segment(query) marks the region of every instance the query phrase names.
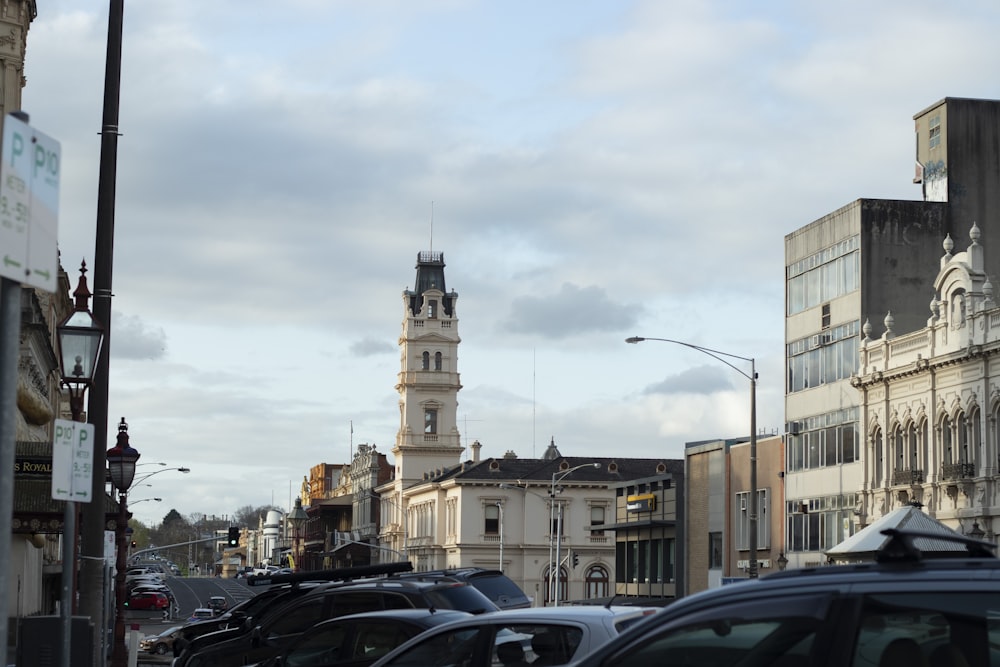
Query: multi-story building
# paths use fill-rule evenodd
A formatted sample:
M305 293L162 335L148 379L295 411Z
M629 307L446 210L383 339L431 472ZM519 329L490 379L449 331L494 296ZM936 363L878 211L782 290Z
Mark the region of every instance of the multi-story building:
M947 98L915 115L917 169L914 181L922 186L922 201L858 199L785 237L786 293L785 338L787 371L785 408L787 437L786 472L787 556L792 567L822 563L824 551L851 535L873 511L866 504L882 481L871 476L863 460L871 435L859 427L862 398L849 380L859 369L859 353L865 322L881 322L891 310L895 331L908 332L924 326L933 285L925 267L937 261L941 240L949 234L956 239L976 221L987 237L1000 236L1000 101Z
M954 252L956 243L950 235L944 238L944 255L936 262L923 267L928 275L935 276L926 326L898 336L893 316L888 315L876 326L869 323L864 326L859 373L853 380L861 395L860 418L868 445L863 458L865 485L861 492L866 521L875 521L901 506L918 503L930 517L959 532L995 541L1000 513L1000 488L997 484L999 446L997 421L1000 416L1000 315L990 275L997 276L1000 262L987 263L984 233L973 223L966 251ZM996 247L1000 247L1000 229L995 234Z
M750 505L750 471L749 438L743 438L686 443L685 449L685 512L687 540L687 594L720 586L724 581L748 576L749 565ZM784 555L784 439L780 436L758 437L756 446L757 546L758 575L762 576L781 568L786 562Z

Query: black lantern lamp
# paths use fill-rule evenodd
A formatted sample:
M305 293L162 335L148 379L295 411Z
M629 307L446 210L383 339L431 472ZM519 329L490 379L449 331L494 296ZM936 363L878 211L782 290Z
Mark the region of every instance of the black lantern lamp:
M108 450L106 455L109 472L112 483L121 495L125 495L132 484L135 474L136 464L141 454L129 444L128 426L123 416L119 425L116 446Z
M56 327L60 353L60 364L62 372L62 383L68 388L70 397L70 409L74 421L80 421L83 411L83 393L93 380L104 337L104 329L89 310L89 300L91 296L86 279L86 263L82 262L78 284L73 294L75 301L74 311Z
M974 539L983 540L985 536L985 532L981 528L978 523L978 521L974 521L972 527L968 532L968 536Z

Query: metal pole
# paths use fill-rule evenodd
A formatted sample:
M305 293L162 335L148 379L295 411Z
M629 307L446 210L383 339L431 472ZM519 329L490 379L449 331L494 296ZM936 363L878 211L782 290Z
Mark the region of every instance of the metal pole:
M0 657L4 666L13 662L6 657L7 648L11 643L8 638L8 601L12 597L9 591L10 583L10 560L14 486L13 474L16 446L16 404L18 356L20 336L20 309L21 287L20 283L0 277L0 368L5 369L0 375L0 507L5 508L0 514Z
M62 554L61 591L60 604L61 642L60 663L61 667L71 667L72 621L73 582L75 567L75 525L76 503L72 501L65 501Z
M94 622L93 665L101 665L106 634L103 621L104 597L104 531L106 506L105 475L106 463L111 335L111 313L115 199L123 14L124 0L109 0L109 11L97 208L94 275L94 317L105 325L105 337L91 391L88 415L88 421L95 426L92 501L84 506L81 535L80 611Z
M561 538L562 528L563 506L561 502L557 508L556 531L556 541L555 564L556 568L555 577L555 583L554 606L558 607L560 599L561 569L561 565L560 561L561 555Z
M499 513L499 535L500 539L499 560L499 570L503 571L504 556L503 552L504 548L503 516L503 507L502 502L498 501L496 503Z
M549 542L548 571L547 592L548 602L550 603L554 600L553 579L554 534L553 533L555 518L555 495L556 473L553 473L551 482L549 500L550 518L548 526Z
M111 658L111 667L127 667L127 655L125 643L125 622L126 572L127 565L126 540L126 528L128 519L127 504L127 491L119 490L119 514L116 529L116 542L117 552L115 586L115 614L113 638L113 646Z
M750 400L750 498L749 513L749 561L748 576L753 579L758 577L757 549L758 545L758 515L757 480L757 450L756 413L756 380L755 361L751 358L751 366L750 385L751 389Z

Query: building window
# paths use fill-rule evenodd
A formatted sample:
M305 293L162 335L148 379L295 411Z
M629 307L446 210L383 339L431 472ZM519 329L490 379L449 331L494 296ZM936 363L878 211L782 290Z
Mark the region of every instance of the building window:
M424 412L424 422L425 420L424 431L425 434L436 434L438 426L437 423L437 409L426 409Z
M437 308L438 304L436 300L428 300L427 315L429 319L437 319Z
M825 303L827 304L823 304L821 311L821 327L824 329L828 329L831 324L831 307L829 303Z
M565 529L564 531L566 517L565 516L565 508L562 506L562 516L560 519L560 509L562 505L561 503L557 503L553 508L552 521L550 532L551 535L565 535Z
M825 551L837 545L854 534L854 512L857 501L857 494L845 494L843 495L791 500L786 503L787 523L787 541L786 548L788 552Z
M936 116L929 120L929 148L931 149L935 148L940 144L941 136L941 123L940 116Z
M792 342L786 346L787 366L787 392L793 393L849 378L857 371L859 360L858 355L860 320L854 320Z
M723 566L723 541L721 532L713 532L709 534L709 562L708 567L711 569L721 569Z
M429 370L429 352L425 351L422 354L422 367L421 365L422 370Z
M610 581L608 570L601 566L593 566L587 570L585 577L585 598L590 599L607 597L610 593L610 589L609 585Z
M604 530L595 528L598 526L603 526L605 523L606 508L603 506L595 506L597 505L591 507L591 519L590 523L591 527L591 536L604 536Z
M485 505L485 514L484 533L488 535L499 535L499 517L500 509L498 505L494 504Z
M857 430L858 408L849 408L842 410L800 420L798 434L789 434L787 441L786 463L788 471L795 471L851 463L859 459Z
M786 267L787 315L793 315L850 293L858 289L860 270L860 236L854 236L837 244L796 262Z
M442 370L442 352L436 352L435 355L434 370L438 371Z
M735 541L737 550L749 550L750 521L749 492L736 493L736 530ZM757 534L757 548L767 548L769 543L768 494L766 489L757 489L757 510L756 514Z

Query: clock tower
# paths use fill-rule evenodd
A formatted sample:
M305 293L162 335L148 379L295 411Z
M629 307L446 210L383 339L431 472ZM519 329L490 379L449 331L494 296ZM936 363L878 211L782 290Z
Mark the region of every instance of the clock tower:
M399 343L401 354L401 368L395 388L399 395L400 425L393 450L396 466L396 479L405 487L422 479L425 472L457 465L461 459L463 448L457 424L457 395L461 387L457 364L457 351L460 341L456 310L457 292L446 290L443 252L421 251L417 257L415 289L402 292L404 313Z

